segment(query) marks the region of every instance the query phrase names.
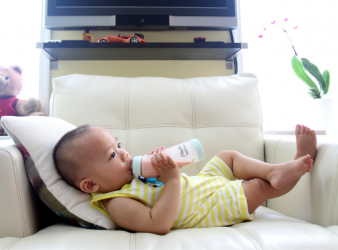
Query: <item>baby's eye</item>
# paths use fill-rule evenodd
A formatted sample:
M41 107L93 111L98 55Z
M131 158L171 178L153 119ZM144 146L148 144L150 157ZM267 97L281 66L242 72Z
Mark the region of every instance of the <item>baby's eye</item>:
M121 143L118 143L118 148L121 148Z
M10 78L6 77L5 76L5 80L8 80Z
M112 152L111 157L112 158L116 157L115 156L115 152Z

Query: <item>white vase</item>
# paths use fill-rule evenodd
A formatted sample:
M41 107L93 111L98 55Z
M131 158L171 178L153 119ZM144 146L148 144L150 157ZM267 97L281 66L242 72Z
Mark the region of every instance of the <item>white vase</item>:
M332 99L312 99L313 105L311 105L313 110L313 119L316 119L315 124L317 124L318 128L326 131L328 127L329 122L331 117L332 111Z
M318 131L322 131L326 133L328 127L332 112L332 99L312 99L308 98L310 99L305 99L299 102L295 107L291 108L293 115L296 116L295 123L303 124L303 125L307 126L312 129Z
M329 120L329 123L326 132L326 134L333 134L338 135L338 100L336 97L332 102L332 108Z

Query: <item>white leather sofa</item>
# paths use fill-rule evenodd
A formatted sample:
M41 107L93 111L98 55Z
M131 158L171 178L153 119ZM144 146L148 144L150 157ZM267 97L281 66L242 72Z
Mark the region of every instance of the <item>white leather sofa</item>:
M219 151L227 149L236 150L250 157L271 163L279 163L291 160L296 152L295 136L264 136L262 125L262 116L258 93L258 81L252 73L232 76L222 77L192 78L183 80L163 78L122 78L95 76L74 75L53 79L54 88L51 100L50 115L63 119L75 125L90 124L106 128L116 136L132 156L143 154L159 146L168 147L192 138L198 138L204 147L206 158L200 163L183 168L182 172L192 175L197 174L206 162ZM318 136L318 151L313 170L302 177L293 190L284 196L270 200L257 209L257 215L255 220L227 227L174 230L163 236L147 233L136 233L123 230L103 230L79 228L61 221L42 203L34 192L28 179L21 154L11 140L0 140L0 249L338 249L338 138L331 136Z

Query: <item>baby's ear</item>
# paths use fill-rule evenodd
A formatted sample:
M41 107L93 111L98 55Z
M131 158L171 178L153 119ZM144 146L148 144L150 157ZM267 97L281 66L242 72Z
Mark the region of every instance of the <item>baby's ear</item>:
M98 184L94 182L90 179L87 178L87 179L82 180L80 183L80 189L84 192L89 193L93 193L97 192L97 191L99 188L99 184Z

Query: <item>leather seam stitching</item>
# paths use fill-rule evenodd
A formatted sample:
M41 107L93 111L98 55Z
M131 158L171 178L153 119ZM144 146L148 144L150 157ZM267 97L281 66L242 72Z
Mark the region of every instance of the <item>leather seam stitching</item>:
M130 235L130 249L134 250L135 248L136 250L136 234L132 233Z
M65 230L63 229L54 229L52 230L40 231L35 234L38 235L45 234L49 233L60 232L65 232ZM67 232L70 231L76 231L76 229L72 230L67 230Z
M272 164L276 164L276 158L277 152L277 148L280 142L283 138L281 138L277 141L275 149L274 155L273 159L274 157ZM266 207L268 207L268 201L270 200L266 200Z
M7 152L10 156L12 160L14 175L15 182L18 195L18 199L20 215L21 223L22 223L23 237L27 236L26 235L26 230L24 217L24 213L22 205L21 194L19 185L18 181L17 172L17 167L16 163L15 158L11 152L6 149L3 149L3 151Z
M245 127L249 128L260 129L256 126L243 126L225 125L218 125L220 124L214 125L198 125L192 126L188 124L184 125L172 124L168 124L162 123L164 124L147 124L136 126L127 127L130 129L155 128L160 127L170 127L189 128L194 129L201 128L220 127ZM101 126L106 128L115 129L127 129L126 126L117 127L113 126L98 125L96 126Z
M50 116L53 117L55 112L54 113L55 105L55 95L51 98L53 98L52 101L53 109L52 107L51 112Z
M276 161L277 149L280 142L283 138L282 138L277 141L274 155L273 164L276 164Z
M210 125L199 125L194 127L188 124L184 125L177 124L164 123L160 124L146 124L135 126L130 127L128 123L128 128L131 129L138 129L149 128L168 127L188 128L194 129L201 128L220 127L242 127L258 129L260 130L260 128L254 125L250 126L244 126L240 125L236 126L232 125L222 125L218 124L214 125L208 124ZM103 128L110 129L114 129L125 130L127 129L127 125L121 126L114 126L102 124L91 124L94 126L105 127Z
M15 164L15 174L16 180L19 196L19 203L20 209L22 216L21 221L22 219L23 227L23 235L25 238L26 234L25 219L22 203L20 188L20 185L17 174L17 164Z
M257 219L257 217L255 222L257 223L262 221L267 222L280 222L280 221L284 222L297 223L301 223L310 224L309 222L303 221L298 221L286 220L282 219L284 220L278 219L273 220L267 219Z
M243 236L244 234L250 242L251 241L257 250L258 249L262 250L262 248L259 244L254 238L253 236L244 230L242 229L237 228L236 230L238 231L242 231L243 232Z
M263 115L262 111L261 102L259 94L258 85L258 80L256 80L256 92L259 105L260 109L260 129L263 135L264 135L263 132Z
M5 249L11 249L15 243L16 243L22 239L16 239L6 245L4 248Z
M191 98L192 116L192 127L193 133L196 139L197 138L198 138L196 122L196 115L197 117L196 110L196 104L194 92L193 86L189 80L187 78L186 82L187 81L189 88ZM202 164L199 161L197 164L197 171L200 172L202 168L200 165Z
M125 103L126 107L125 108L125 120L126 138L127 136L126 140L128 145L127 146L127 152L130 152L130 138L129 129L130 131L129 122L129 93L130 83L130 79L128 79L127 82L126 90L126 94L125 99L126 97Z
M336 165L335 185L334 186L333 199L330 219L330 223L329 225L331 226L335 224L333 224L334 222L334 211L337 195L337 184L338 180L337 182L338 173L337 168L338 170L338 162Z

